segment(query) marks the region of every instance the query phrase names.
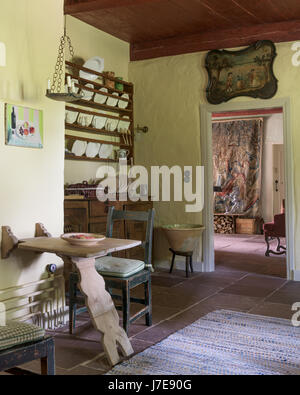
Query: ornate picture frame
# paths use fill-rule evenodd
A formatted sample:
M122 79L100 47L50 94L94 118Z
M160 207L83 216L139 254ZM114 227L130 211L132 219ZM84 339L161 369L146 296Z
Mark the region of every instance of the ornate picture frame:
M230 100L239 96L249 96L255 98L268 99L272 97L276 94L278 87L278 81L275 76L273 70L273 63L277 55L275 46L273 42L268 40L262 40L242 50L235 51L221 50L215 50L208 52L205 62L205 66L208 72L209 82L206 92L208 102L212 104L219 104Z

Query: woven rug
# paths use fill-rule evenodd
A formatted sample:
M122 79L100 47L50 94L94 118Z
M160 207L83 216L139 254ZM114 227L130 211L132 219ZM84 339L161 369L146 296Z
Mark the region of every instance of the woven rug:
M286 320L224 310L220 310L209 314L187 327L175 333L166 339L116 366L107 375L300 375L300 328L293 327L290 321Z

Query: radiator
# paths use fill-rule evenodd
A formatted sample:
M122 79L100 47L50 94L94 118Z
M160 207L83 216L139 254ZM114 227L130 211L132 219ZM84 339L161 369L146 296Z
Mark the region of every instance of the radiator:
M64 275L49 275L49 277L38 281L0 290L0 303L5 304L6 319L13 321L30 322L46 329L54 329L62 326L66 324L66 317L67 311L65 303L65 298Z

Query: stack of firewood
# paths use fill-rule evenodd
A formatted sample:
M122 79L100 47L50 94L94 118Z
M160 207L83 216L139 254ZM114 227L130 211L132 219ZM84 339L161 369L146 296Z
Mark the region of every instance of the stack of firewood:
M228 234L233 234L234 232L234 221L233 217L229 216L217 215L219 216L214 216L214 231L215 233Z

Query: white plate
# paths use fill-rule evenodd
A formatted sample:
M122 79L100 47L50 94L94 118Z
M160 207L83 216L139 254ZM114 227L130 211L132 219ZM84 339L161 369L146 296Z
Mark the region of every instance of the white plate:
M94 102L101 104L105 104L108 98L107 96L100 94L96 93L94 98ZM99 91L101 92L108 93L108 89L106 88L101 88Z
M77 112L66 110L66 122L70 124L72 124L76 122L78 116L78 112Z
M82 90L84 94L84 95L83 99L86 100L90 101L93 97L94 96L94 92L89 91L84 89L82 89ZM94 85L92 84L86 84L85 86L88 88L94 89Z
M104 59L101 58L96 56L88 60L83 66L84 67L88 68L97 72L102 73L104 69ZM80 71L80 77L91 81L95 81L99 76L94 74L83 71Z
M100 143L89 142L87 146L86 152L86 156L89 158L94 158L98 155L100 148Z
M115 119L108 118L106 122L105 129L108 131L114 131L118 128L119 120Z
M129 105L129 102L124 101L120 100L119 99L118 106L118 107L122 109L126 109ZM121 97L121 98L128 99L129 99L129 95L127 94L123 94Z
M94 116L92 123L92 126L97 129L103 129L105 126L107 118L106 117Z
M72 149L72 153L76 155L77 156L81 156L85 153L87 146L87 142L79 140L76 140L73 145Z
M119 95L117 92L115 92L111 94L118 97L118 98L116 98L108 97L108 99L106 103L109 106L113 106L113 107L117 106L119 99Z
M119 120L118 129L119 133L121 130L122 129L128 130L130 126L131 122L129 117L128 116L124 116L120 122Z
M102 159L106 159L109 158L113 151L113 146L108 144L103 144L100 149L99 153L99 157Z
M85 127L90 127L93 119L93 115L92 115L81 113L78 118L77 123L82 126Z

